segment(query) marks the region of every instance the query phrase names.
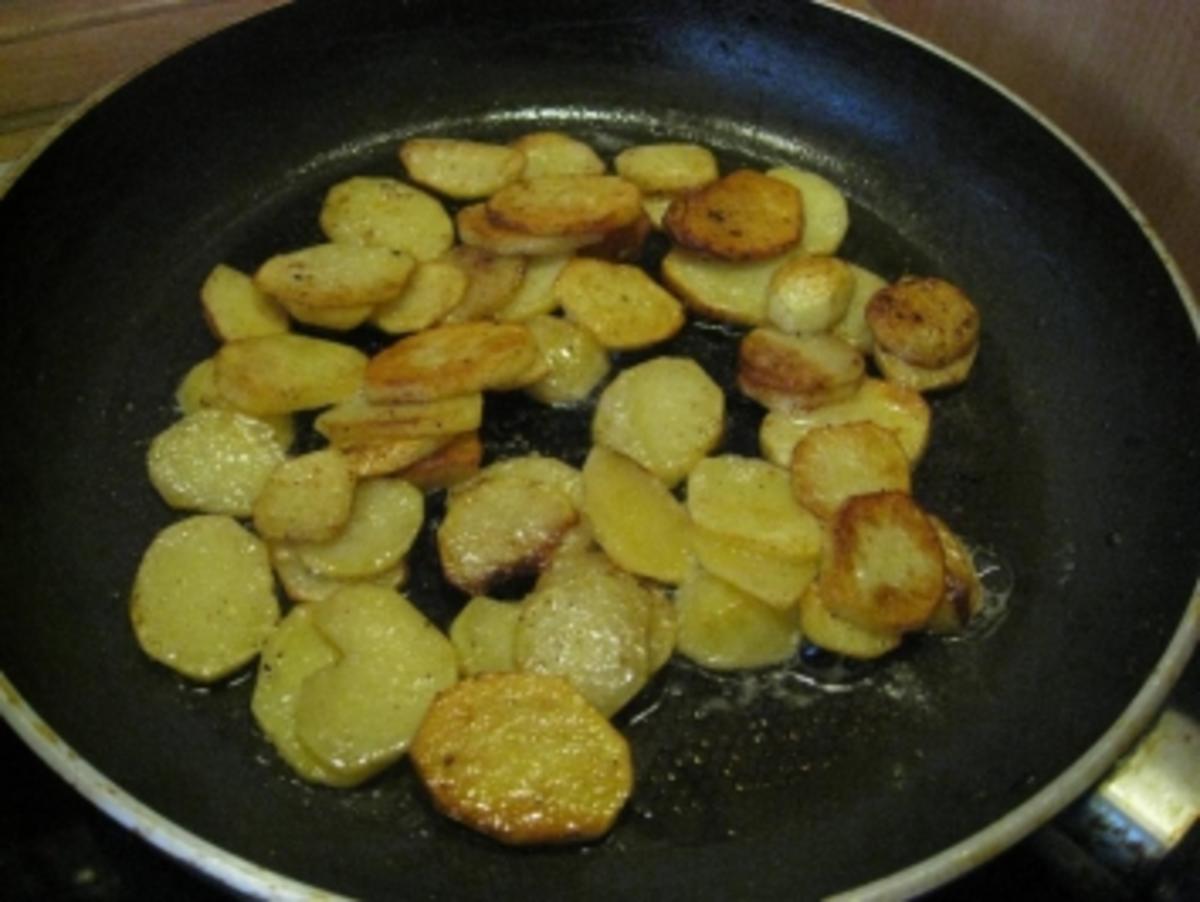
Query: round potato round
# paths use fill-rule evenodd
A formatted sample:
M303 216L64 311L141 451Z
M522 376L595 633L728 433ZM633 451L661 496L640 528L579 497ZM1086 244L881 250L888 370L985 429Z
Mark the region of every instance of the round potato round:
M937 368L944 367L964 356L977 344L981 317L970 299L954 285L942 279L906 277L875 293L866 307L866 320L878 347L917 367Z

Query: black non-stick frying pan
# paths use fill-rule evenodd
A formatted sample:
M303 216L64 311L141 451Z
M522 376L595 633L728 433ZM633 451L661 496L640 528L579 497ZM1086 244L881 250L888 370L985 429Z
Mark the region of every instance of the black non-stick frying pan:
M113 815L236 889L265 895L321 889L372 898L810 897L873 883L879 893L908 893L937 884L1015 841L1088 786L1149 718L1196 641L1200 462L1200 356L1183 286L1120 194L1049 127L990 85L912 41L838 11L788 2L652 3L301 2L205 40L138 77L87 113L31 166L0 204L0 276L5 308L5 544L0 656L4 715L46 759ZM126 619L127 593L140 555L155 531L174 519L145 480L146 442L173 419L170 396L184 370L214 349L198 313L197 286L216 261L250 269L269 254L317 240L316 213L325 188L351 173L400 174L394 150L403 137L431 133L499 140L544 127L568 130L605 151L653 139L697 140L717 150L726 165L788 163L822 171L849 194L853 224L842 254L890 278L910 271L941 275L965 287L983 312L982 351L967 387L934 400L934 442L918 473L917 495L980 549L1009 599L988 629L955 642L917 638L879 666L852 668L809 653L775 672L721 679L675 662L620 719L637 759L637 792L609 838L584 848L510 850L473 835L434 814L405 764L356 792L306 787L292 778L251 723L248 678L204 692L186 686L138 652ZM545 414L512 398L488 404L490 454L531 447L578 461L585 448L587 412ZM444 626L462 598L441 588L426 540L418 548L411 596ZM693 354L727 383L733 338L719 330L689 329L668 351ZM753 450L754 408L730 393L730 450Z

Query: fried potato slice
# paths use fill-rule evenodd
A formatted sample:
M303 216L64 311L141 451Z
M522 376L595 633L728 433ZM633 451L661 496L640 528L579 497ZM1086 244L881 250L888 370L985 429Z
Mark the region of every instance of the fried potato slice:
M406 562L402 560L396 564L369 576L356 578L343 578L318 574L310 570L291 545L285 542L271 542L270 547L270 558L275 574L287 597L296 604L317 604L325 601L343 588L356 585L367 584L390 589L397 589L404 585L408 577L408 568Z
M874 294L866 308L866 319L877 348L915 367L940 369L962 358L977 346L980 327L980 314L968 297L955 285L938 278L904 277Z
M449 636L458 656L460 672L466 676L498 672L510 672L515 670L514 638L521 607L520 603L498 600L484 596L475 596L468 601L451 623Z
M178 385L175 394L176 406L183 416L208 408L235 409L229 400L223 397L217 389L215 358L206 358L190 368ZM289 414L274 414L255 417L271 426L280 448L285 451L294 443L296 432L294 418Z
M287 315L281 307L257 287L250 276L226 264L218 264L209 274L202 285L200 295L204 319L216 339L226 341L287 332L289 328Z
M410 178L417 183L449 197L461 200L476 199L490 195L519 177L525 167L525 157L519 149L491 143L434 137L408 139L399 148L399 157Z
M335 331L348 331L356 328L369 320L377 305L368 304L340 307L329 307L309 305L291 301L283 301L283 306L294 320L312 326Z
M245 339L224 344L215 355L215 381L218 392L235 408L257 416L288 413L320 407L346 400L362 387L367 357L357 349L344 344L301 335L285 334Z
M374 308L370 316L371 322L383 331L392 334L402 334L419 331L432 326L463 301L469 282L469 276L462 268L447 260L433 260L419 263L399 296Z
M850 267L854 275L854 289L845 314L832 328L832 334L846 342L864 354L870 353L874 344L874 340L866 321L866 308L871 298L879 290L888 284L881 276L856 264L850 263Z
M452 323L489 318L513 299L523 280L527 262L523 256L499 255L481 248L458 245L445 255L444 260L458 266L468 277L467 287L459 303L443 317L443 322Z
M565 318L549 315L532 317L525 322L534 336L548 371L525 389L531 396L546 404L567 406L581 402L588 398L596 387L609 373L611 364L608 352L589 331Z
M350 516L354 494L355 476L342 453L335 448L326 448L289 459L276 466L253 502L252 511L255 529L265 539L289 541L323 541L331 539L344 527Z
M270 424L252 417L220 408L207 408L184 417L153 438L147 454L147 467L150 481L165 502L173 508L243 517L251 515L253 502L268 481L272 471L284 460L284 453Z
M738 261L766 259L781 254L798 243L804 227L804 213L800 193L789 184L754 171L742 169L731 173L704 187L677 197L668 208L663 218L663 228L678 245L722 259Z
M933 633L945 634L963 631L983 607L984 599L982 583L969 550L960 537L949 528L943 520L931 514L929 518L935 528L942 546L945 564L945 584L943 594L926 627Z
M385 439L340 448L352 472L359 478L397 474L434 455L449 443L458 438L455 434L429 437Z
M794 607L783 609L769 605L697 567L688 579L678 588L675 601L678 619L677 649L683 655L701 666L715 670L730 670L760 668L783 663L792 657L799 646L801 636Z
M692 469L687 482L687 509L694 524L716 533L756 545L765 551L790 560L811 561L821 553L822 531L818 520L795 500L791 488L789 472L760 459L727 454L704 459Z
M659 143L628 147L614 158L614 168L619 175L633 183L646 195L674 195L699 189L717 180L719 176L718 163L711 151L700 145L684 143Z
M807 433L795 445L791 467L793 492L799 502L819 517L827 520L833 517L844 502L853 496L885 491L911 492L909 461L894 432L870 422L856 422L817 427Z
M920 393L891 382L867 377L853 397L807 411L798 410L788 414L770 410L762 421L759 434L761 451L764 457L779 466L791 468L794 445L806 434L817 427L854 422L870 422L889 430L895 435L911 465L919 461L928 443L931 423L931 409Z
M532 234L508 227L494 221L489 215L485 203L478 203L461 208L455 218L459 237L463 244L499 255L555 256L572 253L588 245L593 245L603 240L604 232L589 232L561 235L544 235Z
M547 256L533 257L528 259L522 281L516 292L506 304L495 312L495 318L502 322L526 322L536 317L552 314L557 308L558 301L553 292L554 284L562 270L571 258L568 253Z
M978 351L978 343L961 357L946 366L933 368L922 367L911 364L879 347L874 348L873 358L880 371L888 381L911 390L924 393L938 391L959 385L966 381L974 364Z
M585 258L575 258L564 267L554 284L554 296L568 318L589 330L605 348L629 350L647 347L670 338L682 328L685 318L679 301L659 285L639 267Z
M846 399L857 391L865 375L865 362L861 354L841 339L825 334L798 336L789 335L774 329L758 328L747 334L739 344L737 380L742 392L770 409L786 411L807 410Z
M794 606L807 587L816 576L819 560L816 556L805 558L790 558L774 553L758 544L694 525L692 532L692 546L698 561L704 570L772 607L784 609Z
M663 227L663 219L674 197L670 195L643 195L642 204L644 213L654 229L661 231Z
M475 830L509 845L582 841L597 838L610 829L632 791L633 775L630 750L624 737L564 680L544 674L488 674L464 681L437 698L412 745L411 759L439 811Z
M606 233L634 222L641 213L641 196L636 186L623 178L610 175L549 175L516 181L493 194L486 203L488 215L497 226L532 235L555 236Z
M441 201L419 189L393 178L372 176L355 176L338 183L327 191L319 217L320 228L329 240L336 243L384 247L403 252L418 261L432 261L450 248L454 240L454 226Z
M869 630L837 616L830 612L824 602L819 582L811 585L800 600L800 628L806 640L828 651L858 659L870 659L880 657L898 648L901 643L900 632Z
M735 324L754 326L763 324L767 319L769 287L776 271L796 254L788 253L761 261L737 262L716 259L674 246L662 260L661 277L670 290L682 299L687 306L701 316Z
M532 332L522 324L474 321L439 326L401 339L372 357L366 367L365 385L367 398L375 403L422 402L483 391L513 382L534 365L540 352Z
M840 508L830 526L831 546L829 557L820 577L820 592L829 612L864 629L879 632L901 632L920 628L926 623L941 599L945 588L943 547L933 523L905 492L882 492L849 498Z
M406 480L427 492L449 488L465 481L479 472L483 455L483 444L477 432L470 432L455 437L432 453L409 465L401 474Z
M132 625L139 645L150 657L190 679L209 684L230 675L252 661L268 639L279 618L279 606L275 596L266 546L229 516L199 514L174 523L157 534L143 556L136 575L129 608Z
M826 256L798 256L786 262L774 272L768 290L767 320L781 331L793 334L825 332L845 316L854 290L854 272L850 265L838 258Z
M582 509L584 502L583 476L580 470L554 457L534 453L526 455L501 459L488 465L486 475L493 478L517 478L535 483L560 492L578 510Z
M402 594L378 587L364 585L343 589L321 604L312 607L314 625L339 654L336 662L309 675L301 686L296 709L296 733L303 746L345 786L362 782L397 760L406 751L436 694L458 680L456 653L447 638Z
M409 439L450 436L475 430L482 424L483 398L480 392L425 401L390 403L374 403L360 395L329 408L315 418L314 429L337 447L353 447L397 439Z
M423 523L424 513L424 496L416 487L404 480L396 478L376 478L360 481L356 484L350 517L341 532L329 541L294 543L292 547L305 566L318 575L349 579L370 577L396 566L406 555Z
M583 468L584 496L584 512L599 544L616 563L632 573L670 584L677 584L685 578L691 565L690 530L686 511L660 480L626 456L597 444L588 455Z
M265 294L281 303L295 315L295 310L338 311L371 307L392 300L401 293L413 270L414 259L406 253L383 247L325 243L274 256L261 265L254 275L254 284Z
M526 178L534 178L549 175L599 175L605 173L606 165L599 155L586 143L559 131L542 131L522 135L509 144L524 153L525 165L522 175Z
M677 357L657 357L622 371L605 389L598 402L592 424L593 441L625 454L671 487L680 482L700 460L713 450L723 435L725 426L725 398L720 388L693 359Z
M805 214L804 232L802 238L802 248L809 254L831 254L836 252L849 228L849 212L845 196L833 183L816 173L788 167L778 167L766 171L768 176L787 182L800 192Z

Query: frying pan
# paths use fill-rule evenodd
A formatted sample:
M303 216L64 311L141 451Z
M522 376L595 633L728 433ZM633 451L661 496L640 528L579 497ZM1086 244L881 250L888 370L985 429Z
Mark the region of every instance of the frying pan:
M4 594L0 647L5 717L41 755L109 813L233 889L266 896L316 889L364 897L811 897L855 888L884 896L928 889L995 853L1048 818L1096 779L1153 714L1195 644L1200 425L1200 361L1184 285L1119 191L1052 129L1011 98L945 58L894 33L832 9L782 2L694 3L301 2L200 42L142 75L90 110L34 162L0 205L6 390ZM324 790L294 781L251 723L248 677L206 691L187 687L139 653L126 620L126 597L141 551L172 518L144 479L146 443L174 418L169 396L186 367L214 350L196 308L197 285L218 260L249 269L270 254L317 240L315 217L324 189L352 173L398 174L394 148L406 136L436 133L498 140L543 127L569 130L608 152L640 140L696 140L716 149L725 165L789 163L823 172L848 193L854 222L842 254L892 279L906 272L936 273L965 287L983 312L983 344L970 384L934 400L934 440L914 490L979 550L1006 601L985 629L954 642L916 638L878 667L853 667L807 652L787 669L723 679L674 662L620 718L638 766L638 790L611 836L585 848L510 850L437 817L405 765L356 792ZM578 461L586 444L588 411L546 413L509 398L489 404L487 441L494 456L532 447ZM411 596L443 626L463 599L440 586L426 535L417 547ZM665 351L692 354L728 385L731 335L693 327ZM730 393L730 451L753 451L756 410Z

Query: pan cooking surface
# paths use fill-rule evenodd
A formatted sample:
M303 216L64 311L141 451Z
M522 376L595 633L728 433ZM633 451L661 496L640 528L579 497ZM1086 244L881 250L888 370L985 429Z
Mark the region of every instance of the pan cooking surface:
M11 322L4 339L8 392L6 507L20 527L9 530L0 667L28 701L79 754L151 807L217 845L291 877L353 895L646 895L693 883L747 895L811 895L852 886L916 861L984 827L1065 770L1113 722L1146 678L1179 620L1196 575L1196 390L1200 377L1194 338L1168 275L1133 222L1095 176L1024 113L959 71L890 35L826 10L752 3L736 16L681 2L648 14L592 3L584 10L463 14L454 4L345 4L336 13L304 3L204 42L121 90L50 148L0 206L0 272ZM906 272L937 274L963 285L983 312L983 344L969 384L934 401L933 442L919 469L915 495L1012 574L1012 601L990 631L955 642L916 637L883 665L848 668L814 654L779 672L722 678L675 661L619 718L634 747L638 788L614 833L595 845L570 849L506 850L433 814L405 763L358 791L315 789L292 778L251 723L248 677L209 691L188 688L139 653L126 620L126 595L142 550L172 518L144 477L146 444L174 418L169 397L188 366L213 352L196 304L198 285L216 261L250 270L270 254L319 240L315 217L325 189L348 174L401 174L394 147L406 136L433 133L498 140L541 128L561 128L610 153L631 143L674 138L713 146L726 166L790 163L823 171L851 197L853 226L841 254L891 279ZM551 411L515 396L488 397L485 436L491 457L537 450L579 463L587 450L589 410ZM735 330L697 323L654 352L694 355L728 392L731 427L723 450L753 454L759 410L731 389ZM410 596L444 626L463 599L440 584L429 535L438 505L414 554Z

